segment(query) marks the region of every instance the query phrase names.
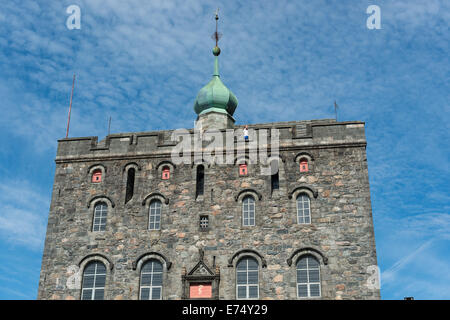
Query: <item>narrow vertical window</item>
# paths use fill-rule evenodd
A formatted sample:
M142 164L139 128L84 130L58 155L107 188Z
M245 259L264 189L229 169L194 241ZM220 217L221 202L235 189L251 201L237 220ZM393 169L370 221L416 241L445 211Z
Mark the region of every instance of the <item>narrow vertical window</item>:
M141 271L140 286L140 300L158 300L162 299L163 271L163 267L161 263L155 259L151 259L144 264Z
M303 157L300 161L300 172L308 172L309 168L308 170L308 160L304 158Z
M297 266L297 289L298 297L321 297L320 282L320 266L318 261L314 257L310 255L306 255L299 259Z
M199 165L197 168L196 187L196 197L197 197L204 194L204 167L203 165Z
M246 226L254 226L255 224L255 201L253 197L251 196L246 196L243 200L243 225Z
M134 192L135 173L135 169L134 168L130 168L129 170L128 168L127 179L126 192L126 196L125 203L126 203L132 199Z
M85 268L83 274L81 300L104 300L104 293L106 277L106 268L104 264L99 261L93 261L88 264Z
M236 267L236 293L237 299L258 299L259 295L259 279L258 262L254 258L246 257L239 261Z
M90 180L94 183L98 183L102 181L102 173L101 169L98 169L94 170L92 176L92 180Z
M271 189L272 191L280 189L279 188L279 163L276 161L272 161L271 164L271 174L272 172L271 179Z
M97 203L94 208L93 231L105 231L106 227L107 213L107 204L103 202L99 203Z
M163 167L162 172L162 178L163 180L167 180L170 179L170 168L168 166L164 166L166 167Z
M161 202L158 200L154 200L150 203L149 216L149 229L152 230L158 230L160 229L161 211Z
M297 219L299 224L309 224L311 223L310 210L310 198L305 194L299 194L297 198Z

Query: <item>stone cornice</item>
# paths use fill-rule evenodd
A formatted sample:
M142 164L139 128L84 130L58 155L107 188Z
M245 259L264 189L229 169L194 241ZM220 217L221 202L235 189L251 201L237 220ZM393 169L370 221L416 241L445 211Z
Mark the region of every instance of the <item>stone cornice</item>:
M58 157L54 160L56 164L69 163L83 162L94 161L104 161L127 160L154 159L159 159L164 158L166 159L171 157L171 153L167 152L162 153L152 152L152 153L128 155L129 154L107 155L102 155L92 156L92 155L76 157ZM368 143L359 141L357 142L352 142L329 144L304 145L282 146L279 147L280 152L283 151L296 151L321 149L344 148L351 148L366 147ZM266 149L270 150L271 146L269 144ZM215 154L215 152L211 152L211 156Z

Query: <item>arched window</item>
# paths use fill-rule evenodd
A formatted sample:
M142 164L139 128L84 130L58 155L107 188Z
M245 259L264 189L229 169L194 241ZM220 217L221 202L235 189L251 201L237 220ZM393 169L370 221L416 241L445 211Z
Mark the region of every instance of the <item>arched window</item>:
M135 169L133 168L129 168L128 171L127 176L126 195L125 203L132 199L134 192L135 173Z
M253 197L251 196L245 196L243 200L243 207L242 211L243 221L243 226L254 226L255 224L255 201Z
M197 197L204 194L204 167L203 165L199 165L197 168L196 191L196 197Z
M101 169L95 169L92 174L92 180L90 180L94 183L98 183L102 181L102 173Z
M149 229L152 230L159 230L160 228L161 213L161 209L162 205L161 206L161 201L157 200L153 200L150 204L149 213Z
M168 166L164 166L162 170L162 178L163 180L167 180L170 179L170 168Z
M236 295L237 299L258 299L259 295L259 277L258 262L254 258L248 257L244 257L237 263L236 270Z
M300 161L300 172L308 172L309 168L308 170L308 159L304 158L301 158Z
M302 193L297 196L297 220L299 224L309 224L311 223L310 210L310 199L307 194Z
M140 286L140 300L158 300L162 299L163 267L161 263L155 259L151 259L146 262L142 267L141 271Z
M105 231L106 226L107 214L108 208L106 203L104 202L100 202L95 205L94 210L93 228L91 229L94 231Z
M319 263L316 258L311 255L305 255L298 260L296 270L297 268L297 291L298 297L321 297L320 280L320 267Z
M104 300L104 293L106 277L106 267L102 262L98 261L92 261L86 265L83 274L81 300Z

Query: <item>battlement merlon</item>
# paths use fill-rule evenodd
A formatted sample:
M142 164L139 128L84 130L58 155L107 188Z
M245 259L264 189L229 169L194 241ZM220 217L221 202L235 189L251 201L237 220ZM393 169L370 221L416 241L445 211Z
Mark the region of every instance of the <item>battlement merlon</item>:
M149 158L169 157L173 148L178 142L172 140L172 133L176 130L163 130L161 131L138 132L111 134L101 141L95 136L87 137L69 138L58 140L56 163L98 160L102 159L107 160L130 158L130 159ZM268 140L270 144L270 129L279 129L280 152L284 149L293 150L297 149L301 150L346 146L366 146L365 129L365 122L355 121L337 122L333 119L318 120L277 122L248 125L249 130L268 130ZM242 134L243 125L236 125L234 129L234 146L237 146L237 137ZM195 129L186 129L193 135ZM223 139L225 144L225 129L223 129Z

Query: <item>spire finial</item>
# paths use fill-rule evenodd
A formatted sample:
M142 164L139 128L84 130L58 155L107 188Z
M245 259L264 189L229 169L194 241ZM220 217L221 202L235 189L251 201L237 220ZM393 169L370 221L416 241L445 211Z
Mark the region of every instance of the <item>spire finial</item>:
M215 14L216 26L216 30L213 34L212 37L215 41L215 46L213 49L213 53L216 57L217 56L220 54L220 49L218 46L218 42L222 35L222 34L218 32L218 25L219 15L218 17L219 8L216 9Z

